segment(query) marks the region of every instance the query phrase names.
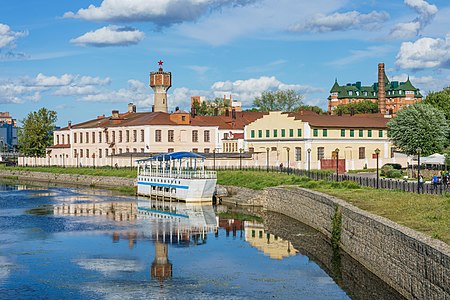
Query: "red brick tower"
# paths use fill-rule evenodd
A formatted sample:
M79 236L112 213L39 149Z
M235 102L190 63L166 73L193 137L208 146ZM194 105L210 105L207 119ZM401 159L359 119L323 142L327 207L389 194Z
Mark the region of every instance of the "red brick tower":
M168 112L167 94L167 90L171 87L171 72L164 72L162 66L163 62L161 60L157 63L160 65L158 72L150 72L150 86L154 92L154 103L153 112Z

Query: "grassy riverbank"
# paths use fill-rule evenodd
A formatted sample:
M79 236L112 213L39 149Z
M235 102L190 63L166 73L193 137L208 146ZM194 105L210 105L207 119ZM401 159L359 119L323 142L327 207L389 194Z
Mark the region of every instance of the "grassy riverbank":
M238 186L258 190L268 187L284 185L293 185L326 193L347 201L362 209L387 218L397 223L421 232L450 244L450 196L421 195L397 191L361 187L357 184L352 182L337 182L315 181L308 178L291 175L284 173L253 171L218 171L218 184ZM56 173L92 175L97 176L112 176L130 178L136 178L136 170L128 168L113 169L109 168L71 168L49 167L4 167L2 169ZM123 190L121 191L131 194L134 190ZM116 187L115 189L128 189L125 187Z
M450 244L450 197L442 196L427 195L410 193L392 190L377 189L362 187L355 183L351 182L338 182L314 181L308 178L276 173L271 173L244 171L229 172L219 172L218 179L218 184L228 185L232 185L256 189L281 185L293 185L318 191L328 194L347 201L352 204L362 209L387 218L397 223L421 232Z

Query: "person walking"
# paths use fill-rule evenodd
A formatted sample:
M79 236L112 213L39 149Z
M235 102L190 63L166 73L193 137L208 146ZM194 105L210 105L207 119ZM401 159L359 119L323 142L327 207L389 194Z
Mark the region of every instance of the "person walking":
M432 178L432 191L436 192L437 194L437 186L439 182L438 176L436 175L435 174Z
M424 180L422 175L420 175L419 178L419 194L421 191L422 195L424 191Z

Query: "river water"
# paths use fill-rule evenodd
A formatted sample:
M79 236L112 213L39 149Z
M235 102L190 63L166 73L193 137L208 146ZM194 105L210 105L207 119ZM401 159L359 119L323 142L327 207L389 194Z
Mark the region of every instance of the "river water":
M56 187L32 187L24 185L0 183L0 299L138 299L344 299L402 299L398 294L344 253L334 253L323 236L303 224L278 214L264 213L263 220L243 221L216 217L216 211L228 208L156 201L140 198L119 196L107 191L84 188Z

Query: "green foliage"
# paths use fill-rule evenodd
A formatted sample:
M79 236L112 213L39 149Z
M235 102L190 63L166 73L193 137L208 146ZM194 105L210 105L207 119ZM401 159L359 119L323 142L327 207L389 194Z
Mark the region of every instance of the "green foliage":
M221 212L217 213L218 216L223 219L232 219L246 221L254 221L262 223L263 221L263 219L261 217L253 215L246 214L239 212L235 212L230 211L226 212Z
M260 97L256 97L252 105L260 111L280 111L289 112L296 111L302 104L302 100L303 96L297 92L293 90L280 90L276 91L266 91L262 93Z
M55 111L47 110L46 108L42 108L35 112L29 113L26 118L22 120L23 126L18 133L18 141L21 153L27 156L38 156L40 157L45 156L45 152L47 147L53 144L53 139L52 135L55 128L55 123L57 119L57 115Z
M435 153L441 152L447 143L447 139L449 132L449 126L442 112L428 104L417 103L399 111L397 117L392 120L387 124L388 128L388 136L396 147L409 155L415 155L418 147L422 149L422 155L426 156Z
M342 215L341 210L339 206L335 206L335 212L332 219L332 233L331 240L332 248L335 249L339 249L339 247L341 236L342 219Z
M450 87L446 87L448 88L444 88L442 91L436 92L430 92L426 97L423 102L426 104L432 105L434 107L442 111L445 115L447 120L450 121Z
M400 170L392 169L387 171L385 177L388 178L401 178L402 176L402 172Z
M374 102L366 100L366 101L357 102L337 106L334 112L337 114L360 114L373 113L377 113L378 111L378 102Z
M326 114L327 112L323 110L323 109L317 106L305 105L300 105L297 109L297 111L303 110L306 111L310 111L314 112L318 114Z

